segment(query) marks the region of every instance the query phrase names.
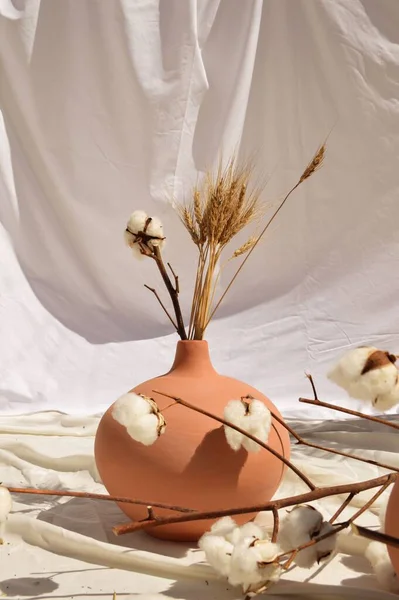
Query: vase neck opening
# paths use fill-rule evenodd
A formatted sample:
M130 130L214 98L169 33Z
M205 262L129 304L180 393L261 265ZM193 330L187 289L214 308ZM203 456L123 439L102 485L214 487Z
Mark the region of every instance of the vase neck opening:
M176 352L174 362L170 371L178 371L181 373L186 372L186 374L195 376L207 374L216 373L211 362L208 344L205 340L190 340L186 341L179 341L176 348Z

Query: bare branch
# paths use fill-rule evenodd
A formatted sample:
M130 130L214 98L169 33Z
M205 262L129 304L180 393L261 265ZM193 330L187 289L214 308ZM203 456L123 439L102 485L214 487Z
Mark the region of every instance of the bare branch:
M175 290L178 295L180 293L179 280L178 276L177 275L173 269L170 263L168 261L167 265L169 268L174 278L175 284Z
M340 412L375 422L382 424L395 429L399 430L399 424L397 424L381 418L372 416L356 411L324 402L319 400L313 400L305 398L299 398L299 402L323 407L331 409Z
M169 313L159 296L155 288L152 288L146 284L143 285L154 294L165 313L176 330L178 332L178 328L176 324Z

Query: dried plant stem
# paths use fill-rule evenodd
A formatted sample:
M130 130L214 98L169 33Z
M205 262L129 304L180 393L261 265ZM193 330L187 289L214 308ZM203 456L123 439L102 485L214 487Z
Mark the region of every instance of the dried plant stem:
M230 516L254 513L276 509L280 509L306 503L336 495L355 493L355 494L378 487L384 486L384 489L395 481L397 476L394 472L386 475L364 481L314 489L305 493L272 501L262 504L244 507L223 509L210 511L200 511L175 517L158 518L156 521L144 523L130 523L120 526L116 526L113 530L116 535L120 535L131 532L151 527L202 520L217 519L226 516Z
M274 507L272 508L273 518L273 528L271 540L272 543L275 543L277 540L279 529L279 516L278 509Z
M356 411L324 402L319 400L315 400L304 398L299 398L299 402L319 406L354 416L382 424L397 430L399 430L399 424L397 424L381 418L372 416Z
M146 284L144 284L144 288L145 287L154 294L165 313L176 330L178 333L178 329L177 325L169 313L158 294L154 287L152 288Z
M299 180L292 189L289 191L266 224L257 238L253 245L248 252L233 276L211 313L206 324L206 328L209 324L209 323L214 316L237 277L261 239L266 232L269 227L277 216L284 205L291 195L299 186L301 182Z
M345 509L350 503L355 496L357 494L353 492L351 493L350 493L342 504L339 508L330 519L329 521L331 524L335 522L338 517L339 516L340 516Z
M297 445L302 445L337 455L346 457L355 460L384 468L391 471L399 472L399 468L371 459L365 458L342 451L327 447L307 441L303 438L291 427L281 418L273 412L271 411L272 417L294 437L297 441Z
M156 263L171 298L175 313L176 317L177 327L177 331L179 335L182 340L187 340L187 335L185 329L184 322L178 297L178 286L174 287L169 277L162 259L160 249L156 246L154 249L154 253L152 256Z
M301 550L305 549L314 545L321 541L330 537L347 528L370 507L387 488L393 482L388 479L372 497L365 503L363 507L356 512L350 519L335 525L333 530L315 537L308 542L301 545L296 548L292 549L281 554L275 559L278 560L288 555L297 554Z
M8 487L7 485L8 492L15 494L40 495L47 496L72 497L82 498L94 500L109 501L121 503L149 506L184 513L189 513L196 511L193 509L156 502L151 502L123 497L117 497L104 494L98 494L86 492L71 491L44 489Z
M157 390L153 390L153 392L171 399L185 407L204 415L218 422L235 430L253 441L272 454L282 462L289 468L306 484L309 489L314 490L316 487L305 474L304 474L285 457L271 447L254 436L241 428L222 418L217 416L178 397L173 396Z
M352 523L351 528L355 534L370 540L379 542L394 547L399 548L399 538L397 538L381 532L372 530Z
M318 401L318 396L316 388L312 375L308 373L306 373L306 376L309 381L311 385L314 396L314 400Z
M254 242L253 246L251 247L230 281L211 313L205 325L204 330L206 328L218 309L235 280L261 239L264 235L285 204L286 202L296 189L318 169L322 164L325 152L325 143L318 150L296 184L288 192L270 218Z

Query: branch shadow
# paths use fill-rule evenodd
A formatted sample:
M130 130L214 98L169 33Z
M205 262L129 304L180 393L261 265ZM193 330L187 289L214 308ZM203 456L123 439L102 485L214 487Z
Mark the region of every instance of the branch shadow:
M192 549L192 545L184 543L175 543L154 539L143 531L117 536L113 533L112 529L115 525L130 522L115 503L97 500L80 498L74 498L66 502L59 503L51 508L41 511L37 518L40 520L99 541L117 546L160 554L176 558L182 558Z

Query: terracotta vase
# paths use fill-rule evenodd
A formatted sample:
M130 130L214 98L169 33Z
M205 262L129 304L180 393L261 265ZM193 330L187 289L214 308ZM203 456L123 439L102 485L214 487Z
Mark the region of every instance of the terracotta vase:
M249 453L241 448L237 453L228 446L222 425L210 418L177 404L165 409L166 431L152 446L145 446L134 441L112 416L112 405L101 419L95 439L95 456L98 470L105 486L111 495L135 498L151 503L158 502L201 510L212 510L261 504L270 500L279 486L285 468L282 462L263 449L256 453ZM261 393L249 385L229 377L219 375L211 365L207 341L178 341L174 364L168 373L139 385L132 391L152 397L162 410L171 404L171 400L155 393L154 389L180 397L221 417L228 401L249 394L264 402L272 410L280 416L275 406ZM149 530L150 534L161 539L196 542L214 521L194 521L189 523L157 527ZM277 422L273 422L268 443L285 457L289 457L290 443L286 430ZM147 517L146 507L122 503L120 507L131 520L139 520ZM255 515L250 514L235 518L240 524L249 520ZM156 514L162 516L176 514L156 508Z
M394 537L399 538L399 481L397 480L394 484L388 501L385 519L385 533ZM393 547L388 545L387 548L393 566L397 576L399 577L399 548Z

